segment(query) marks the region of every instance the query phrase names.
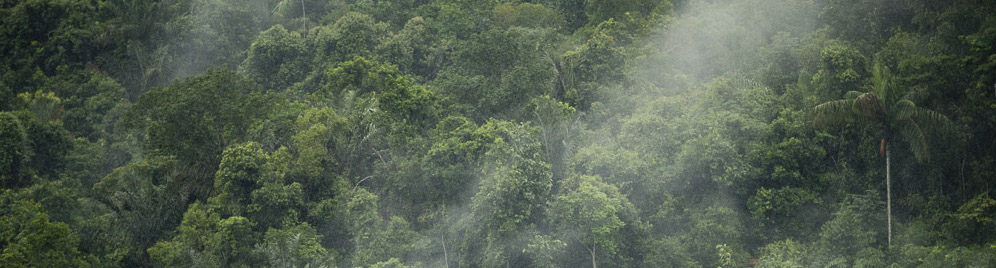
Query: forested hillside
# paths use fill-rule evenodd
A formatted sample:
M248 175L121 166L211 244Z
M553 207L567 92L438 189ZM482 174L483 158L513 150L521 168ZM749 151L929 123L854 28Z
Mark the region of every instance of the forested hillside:
M996 3L985 0L154 0L0 0L0 267L747 267L996 267Z

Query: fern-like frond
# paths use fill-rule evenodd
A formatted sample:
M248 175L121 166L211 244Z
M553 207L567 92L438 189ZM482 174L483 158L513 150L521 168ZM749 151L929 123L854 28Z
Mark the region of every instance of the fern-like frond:
M741 89L751 89L755 88L764 87L761 83L745 76L741 75L737 75L735 78L731 79L731 84L734 88Z
M843 99L841 100L830 101L816 106L813 112L813 124L818 127L831 127L841 125L854 115L851 110L852 100Z

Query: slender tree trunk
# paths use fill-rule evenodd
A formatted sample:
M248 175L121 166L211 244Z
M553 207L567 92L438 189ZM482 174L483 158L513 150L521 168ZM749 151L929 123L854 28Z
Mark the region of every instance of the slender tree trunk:
M445 240L445 236L442 236L441 238L444 254L444 261L445 267L449 268L448 261L448 257Z
M592 260L592 266L593 268L597 268L597 262L596 264L595 254L597 246L593 245L591 252Z
M304 0L301 1L302 9L302 17L304 18L304 22L302 26L302 31L306 38L307 32L307 24L308 20L307 20L305 4Z
M887 235L889 249L891 247L891 239L892 235L891 222L891 192L890 169L890 150L888 145L886 142L885 149L886 171L887 200L887 219L888 229L887 227L888 237Z

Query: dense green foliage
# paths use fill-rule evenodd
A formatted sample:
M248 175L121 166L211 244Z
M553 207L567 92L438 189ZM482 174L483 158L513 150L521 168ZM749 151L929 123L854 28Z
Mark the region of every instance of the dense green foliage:
M982 0L671 0L523 0L519 1L419 0L17 0L0 2L0 199L0 267L743 267L753 258L762 267L993 267L996 261L996 4Z

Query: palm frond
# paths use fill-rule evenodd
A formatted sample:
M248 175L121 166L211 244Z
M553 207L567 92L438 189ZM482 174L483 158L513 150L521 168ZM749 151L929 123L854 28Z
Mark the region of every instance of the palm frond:
M929 94L927 87L923 86L915 86L902 97L902 100L908 100L916 103L920 102L926 98Z
M555 87L559 88L551 95L558 96L577 86L578 82L577 72L578 72L577 68L579 63L575 56L571 55L560 56L548 55L555 69L557 81Z
M845 93L844 98L847 99L852 99L850 100L857 99L862 93L863 95L863 92L857 91L849 91Z
M883 99L887 99L891 96L887 93L891 86L891 73L888 67L883 64L880 60L875 60L873 67L872 88L872 92L878 95L879 98Z
M915 104L912 101L904 99L892 105L890 112L893 118L900 120L907 119L911 119L916 112L917 108Z
M953 123L944 115L935 111L928 109L920 107L915 107L913 114L911 115L911 119L915 120L919 124L927 127L934 128L938 128L941 130L949 130Z
M929 148L926 133L925 135L925 130L922 125L918 124L915 120L909 119L899 121L900 126L898 130L903 140L907 142L914 155L915 159L919 162L929 161Z
M884 117L885 113L882 101L873 93L868 93L862 94L857 98L853 101L852 108L858 114L880 120Z
M841 125L847 121L853 114L851 110L852 100L844 99L840 100L831 101L815 106L813 113L813 124L818 127L829 127Z

